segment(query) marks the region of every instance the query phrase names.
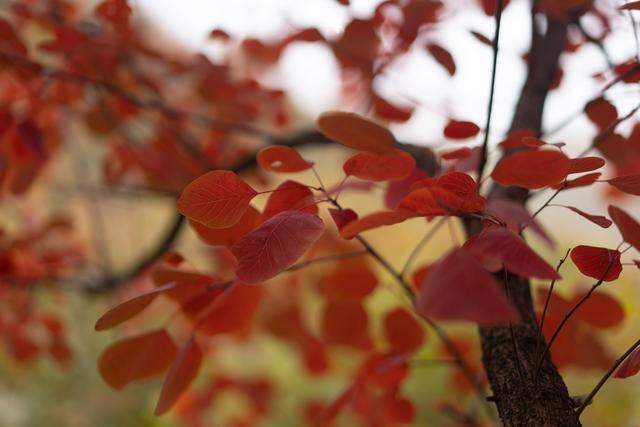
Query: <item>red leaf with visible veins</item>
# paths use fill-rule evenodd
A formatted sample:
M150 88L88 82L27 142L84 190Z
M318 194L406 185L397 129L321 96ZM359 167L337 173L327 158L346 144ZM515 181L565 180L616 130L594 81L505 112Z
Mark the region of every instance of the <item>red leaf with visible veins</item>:
M565 179L569 171L570 165L570 161L568 157L559 151L541 150L528 150L513 154L502 159L496 166L491 175L494 180L499 183L506 186L513 185L529 189L537 189L558 183Z
M333 111L334 112L326 112L320 115L317 121L317 125L319 129L326 137L346 146L357 150L370 152L383 155L395 154L395 139L392 133L387 129L361 116L354 113Z
M255 283L270 279L282 271L292 266L320 237L324 229L323 221L315 215L298 211L284 211L266 221L258 228L238 241L231 249L238 260L237 277L245 283Z
M343 165L343 170L347 175L370 181L396 181L404 179L411 175L415 169L415 161L413 157L407 153L400 151L396 151L395 155L389 155L385 156L367 152L358 153L349 158Z
M183 191L178 201L178 208L181 213L190 219L201 223L211 228L230 228L240 220L247 209L251 200L256 196L257 192L234 173L229 171L217 170L201 176L189 184Z
M168 369L177 353L177 349L172 339L165 330L157 330L145 334L124 339L113 344L104 350L99 360L99 371L106 383L115 389L121 389L133 381L151 377L161 373Z
M523 277L545 279L559 279L560 277L554 268L532 250L523 239L509 229L501 227L493 227L486 230L474 238L468 240L464 247L469 251L477 258L483 262L497 262L509 271Z
M202 351L195 340L191 338L182 349L173 363L165 379L160 396L155 409L154 415L159 416L170 410L179 398L189 386L196 377L202 361Z
M609 214L619 230L624 240L640 251L640 224L625 211L611 204L608 209Z
M570 255L572 260L582 274L599 280L602 278L606 283L617 279L622 270L619 251L605 248L582 245L574 247Z
M615 187L622 192L634 195L640 195L640 174L632 174L630 175L619 176L608 180L606 182Z
M446 320L469 321L478 323L485 326L505 324L518 319L517 313L497 284L492 275L482 268L473 256L464 249L459 248L452 251L434 266L430 270L420 290L417 305L417 311L423 316L435 319Z
M257 153L257 163L264 169L268 171L288 173L299 172L309 169L313 166L313 162L306 161L297 151L290 147L279 145L275 145L264 148Z

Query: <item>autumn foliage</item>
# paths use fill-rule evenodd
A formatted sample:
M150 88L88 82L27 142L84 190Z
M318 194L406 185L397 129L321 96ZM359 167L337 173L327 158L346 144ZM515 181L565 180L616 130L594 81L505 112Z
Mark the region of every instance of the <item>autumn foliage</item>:
M622 114L606 91L618 83L634 88L640 80L637 59L616 63L594 78L604 88L578 112L595 133L581 153L539 129L514 129L500 136L488 126L446 112L437 147L403 141L393 126L414 120L417 104L397 105L381 93L377 81L393 64L419 48L449 79L458 73L455 52L435 40L436 28L457 11L453 2L430 0L392 0L379 3L370 17L352 17L340 34L329 36L314 28L293 29L278 40L238 39L218 28L209 35L229 56L219 63L202 55L188 58L155 49L136 31L133 7L125 0L104 0L84 15L73 3L57 1L12 3L7 18L0 18L0 97L0 197L8 201L26 199L46 183L47 169L73 145L70 120L101 142L100 182L109 188L142 188L170 197L176 226L153 254L123 276L106 271L89 290L105 291L129 285L95 323L95 331L117 330L115 340L101 351L96 367L105 383L116 391L150 378L163 378L154 415L172 414L183 425L202 426L219 396L236 393L246 403L242 419L226 420L228 426L253 426L270 419L273 402L279 399L277 382L267 377L238 376L214 369L223 346L237 346L251 353L251 343L269 337L287 348L297 361L288 374L304 376L308 388L325 377L340 376L340 386L314 399L298 399L294 424L328 427L342 425L392 426L416 424L419 410L427 404L455 425L484 426L507 420L503 407L496 412L489 397L496 380L485 364L492 345L482 333L500 330L511 332L507 350L521 363L514 328L525 327L535 332L526 385L539 386L547 362L555 370L592 370L605 377L570 410L577 418L610 378L629 378L640 372L640 343L636 334L619 355L609 347L606 335L634 316L612 290L625 273L640 269L640 222L630 204L640 193L640 123L633 120L636 109ZM0 233L0 331L9 355L24 364L46 354L65 367L74 362L62 321L32 301L31 290L78 277L90 260L69 221L51 216L45 221L22 221L24 226ZM342 72L345 100L364 108L340 108L322 113L303 130L285 93L260 80L293 43L317 43L330 51ZM567 56L588 43L603 44L578 28L582 16L600 20L607 36L620 12L635 18L640 2L628 2L619 9L604 9L599 1L536 1L537 13L575 27L577 36L565 40ZM619 242L610 246L586 238L570 249L547 232L538 215L558 209ZM369 233L382 232L390 242L401 223L410 223L425 232L401 243L407 252L400 266ZM407 384L428 375L421 365L435 365L445 373L423 381L444 383L448 393L440 402L424 402ZM197 253L173 248L183 224L207 247L207 269L196 268ZM469 1L497 25L513 2ZM569 197L576 188L603 195L598 211ZM341 164L328 166L321 152L305 149L316 144L341 150ZM498 55L498 40L473 30L468 33L491 54ZM451 238L446 247L432 243L438 229L448 227ZM523 305L513 293L532 282L536 286ZM371 200L371 205L349 204L352 192ZM565 77L560 67L547 90L557 88ZM340 372L338 358L345 353L350 359L348 372ZM469 324L480 328L482 350L470 332ZM86 31L83 20L90 20L100 31ZM554 260L553 244L566 256ZM32 26L42 33L33 42ZM419 257L427 247L430 261ZM564 264L577 268L573 277ZM577 276L578 287L567 286ZM338 1L347 11L350 2Z

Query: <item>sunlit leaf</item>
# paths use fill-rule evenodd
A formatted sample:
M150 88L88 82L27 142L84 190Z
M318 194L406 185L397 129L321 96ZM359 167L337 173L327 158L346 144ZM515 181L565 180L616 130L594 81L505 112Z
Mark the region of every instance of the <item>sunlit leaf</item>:
M189 184L183 191L178 201L178 208L181 213L190 219L201 223L211 228L230 228L240 220L247 209L251 200L256 196L257 192L234 173L229 171L217 170L201 176Z
M415 161L413 157L407 153L399 151L392 155L382 155L366 152L357 153L351 157L344 163L343 168L346 175L350 176L354 176L361 179L379 182L380 181L396 181L404 179L411 175L414 171L415 167Z

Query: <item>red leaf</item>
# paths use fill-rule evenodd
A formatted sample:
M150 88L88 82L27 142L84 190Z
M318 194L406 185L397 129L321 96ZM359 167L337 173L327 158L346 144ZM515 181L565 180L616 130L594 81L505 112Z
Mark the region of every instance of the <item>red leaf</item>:
M360 349L367 349L371 344L368 334L368 316L361 302L357 300L329 300L325 306L322 318L321 329L324 341L331 344L344 345Z
M618 118L618 113L616 107L614 106L608 101L603 98L598 98L586 104L585 108L585 112L587 116L600 130L604 130Z
M625 315L624 311L617 299L605 293L599 292L594 292L589 298L576 312L576 316L583 321L596 328L604 329L614 327L619 325L624 321ZM574 297L571 306L575 305L584 295L579 294Z
M116 389L121 389L131 382L137 380L148 378L164 372L171 364L177 353L177 348L172 339L165 330L157 330L145 334L124 339L113 344L104 350L99 360L99 370L102 377L108 385Z
M541 226L536 222L526 208L520 203L511 200L498 198L490 198L487 203L486 212L497 217L504 221L509 229L517 233L523 225L527 227L532 231L536 233L550 245L553 245L553 241Z
M475 237L466 241L465 248L477 258L483 262L497 262L509 271L523 277L529 278L550 279L559 279L560 277L554 268L532 250L523 239L507 228L499 227L491 227Z
M350 209L338 209L330 208L329 212L331 216L339 231L340 231L348 224L358 219L357 213Z
M389 209L396 209L404 197L410 193L412 184L421 179L426 178L428 175L423 171L419 169L415 169L413 174L401 181L390 181L387 186L385 197L385 206Z
M468 158L473 154L473 150L468 147L463 147L458 149L441 153L440 156L442 160L458 160Z
M640 174L632 174L630 175L619 176L608 180L606 182L615 187L622 192L634 195L640 195Z
M405 108L401 108L393 105L384 99L378 96L374 95L372 98L373 102L373 107L375 112L378 117L394 122L404 122L408 121L411 117L413 113L414 109L411 107Z
M203 175L190 183L183 191L178 201L178 208L181 213L190 219L201 223L211 228L230 228L240 220L247 209L251 200L256 196L257 192L234 173L229 171L217 170Z
M457 140L470 138L478 134L480 129L475 123L468 121L459 121L451 119L447 124L444 130L444 136L451 139L457 139Z
M147 307L160 295L176 287L176 283L171 283L161 287L155 288L133 298L119 304L112 308L99 318L95 325L95 330L100 331L112 328L132 318L141 312Z
M328 138L346 146L357 150L370 152L382 155L391 155L396 152L394 146L396 142L392 133L387 129L361 116L354 113L333 111L334 112L326 112L320 115L317 121L317 125L320 131Z
M475 258L464 249L458 248L448 254L430 270L421 288L417 304L417 309L420 314L426 317L443 320L466 321L476 322L484 326L505 324L518 319L517 313L504 294L499 288L492 275L482 268Z
M204 314L199 319L196 327L201 332L208 335L224 334L238 332L242 331L250 327L253 322L263 296L263 290L261 287L248 285L240 282L235 282L232 286L228 288L212 303L202 313Z
M351 157L344 163L343 169L347 176L354 176L361 179L372 181L396 181L404 179L411 175L415 169L415 161L413 157L407 153L398 151L393 155L384 156L367 152L357 153Z
M372 293L375 289L378 283L377 277L363 258L354 258L354 259L342 261L335 270L321 280L319 287L322 294L331 299L348 299L361 300Z
M640 251L640 224L625 211L611 204L608 209L609 214L619 230L624 240Z
M259 151L257 155L257 162L262 168L268 171L288 173L299 172L309 169L313 166L313 162L309 162L303 159L299 153L291 147L279 145L274 145L272 146L266 147Z
M621 379L630 377L636 375L640 370L640 348L637 348L626 358L618 368L612 377Z
M587 186L589 186L596 182L601 175L602 174L598 172L594 172L596 173L591 173L583 175L572 180L568 180L564 183L557 184L552 186L552 188L557 189L562 187L565 190Z
M462 205L458 208L465 212L475 212L482 211L485 206L485 199L479 195L477 185L473 178L467 174L459 172L448 172L438 178L437 183L439 187L451 192L462 199Z
M261 226L238 241L231 249L238 260L238 268L235 273L239 279L247 283L255 283L270 279L291 266L318 240L322 233L324 228L322 220L316 216L308 213L297 211L284 211L266 221Z
M563 206L580 215L590 221L604 228L608 228L613 222L604 216L598 215L593 215L585 212L577 208L570 206Z
M218 229L210 228L205 225L195 221L189 221L190 225L202 240L210 245L230 247L242 237L257 227L260 222L260 213L253 206L249 206L239 221L233 227L222 229Z
M528 150L513 154L502 159L496 166L491 175L495 181L505 186L514 185L529 189L536 189L558 183L565 179L569 171L570 165L570 160L562 153L557 151L543 150Z
M449 51L442 47L436 44L430 43L426 47L429 52L438 63L446 69L449 75L453 76L456 71L456 66L455 61Z
M594 157L586 157L570 159L570 165L569 174L587 172L603 167L605 164L605 160L599 157L592 156Z
M401 203L399 207L405 210L429 217L449 214L453 214L461 210L464 200L453 193L439 187L430 187L420 188L411 192Z
M262 220L264 221L284 211L291 210L297 210L313 214L318 214L318 208L315 202L314 195L308 187L294 181L285 181L274 190L271 194L264 209L262 216Z
M404 211L383 211L370 214L356 220L352 221L343 228L340 231L341 236L346 239L350 239L363 232L369 230L383 226L387 226L397 224L415 216L413 213Z
M582 274L599 280L603 279L606 283L617 279L622 270L619 251L598 247L582 245L575 247L571 252L571 258Z
M423 329L412 314L407 310L403 308L397 308L385 314L384 323L385 336L393 352L402 354L407 353L411 353L419 349L425 341L425 335Z
M155 408L155 415L159 416L170 410L179 398L188 387L197 375L202 359L202 352L195 340L192 337L185 345L180 352L168 372L163 385L160 397Z
M514 148L525 147L528 145L524 142L526 138L535 137L535 133L527 128L522 130L516 130L509 133L506 139L500 142L499 146L506 150Z

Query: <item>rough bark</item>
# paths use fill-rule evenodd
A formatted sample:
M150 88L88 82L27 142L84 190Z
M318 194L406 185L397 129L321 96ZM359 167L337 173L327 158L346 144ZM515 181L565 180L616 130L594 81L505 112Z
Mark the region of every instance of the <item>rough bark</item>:
M520 314L523 322L503 327L480 328L483 362L501 420L505 426L579 426L580 422L573 408L573 402L561 377L548 355L542 363L536 380L536 371L539 355L544 347L544 338L539 339L539 332L532 303L530 286L527 280L511 275L505 277L503 272L497 275L504 286L506 293ZM532 8L532 40L527 78L520 95L510 129L530 129L540 134L543 111L547 95L558 67L558 61L565 44L567 23L548 19L546 32L542 34L535 26L534 11ZM520 188L495 186L491 192L490 197L506 198L524 203L528 192ZM478 223L467 223L466 227L469 234L477 233Z

